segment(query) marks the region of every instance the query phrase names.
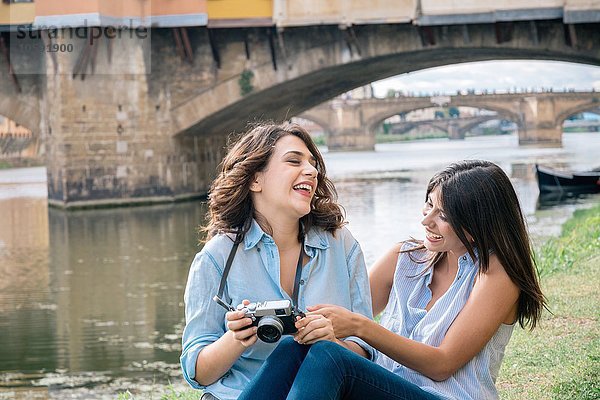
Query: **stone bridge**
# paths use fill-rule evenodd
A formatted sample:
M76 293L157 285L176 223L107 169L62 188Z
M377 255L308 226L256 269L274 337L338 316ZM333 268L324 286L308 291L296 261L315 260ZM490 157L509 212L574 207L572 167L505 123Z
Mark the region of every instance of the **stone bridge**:
M375 142L375 128L390 116L426 108L444 106L460 107L464 106L495 111L498 118L509 120L517 124L520 145L539 144L551 146L561 146L563 122L571 115L596 109L600 103L600 92L591 92L562 92L483 94L425 97L398 97L381 99L347 100L336 100L322 104L300 115L300 117L316 122L328 132L328 148L332 150L373 150ZM460 127L455 125L452 136L460 136Z
M487 121L501 119L497 114L489 114L491 115L486 115L467 117L445 118L441 118L426 120L402 121L391 124L390 129L390 133L397 134L401 134L406 133L418 127L423 126L431 127L443 132L446 132L450 140L464 139L467 132L479 125Z
M17 33L3 33L1 45L9 48L0 59L0 66L5 72L0 79L0 113L26 127L39 136L47 167L49 203L63 207L177 200L206 194L224 152L227 134L244 129L248 122L265 119L284 120L296 116L337 95L370 82L407 72L461 62L504 59L557 60L600 65L600 25L596 23L567 24L561 19L520 20L516 17L511 20L477 23L449 21L445 24L431 25L405 23L340 26L322 25L276 28L266 27L210 29L203 27L150 29L150 40L128 35L117 39L106 37L89 41L95 28L84 28L88 36L81 39L64 30L49 38L45 30L26 44L43 49L54 48L66 50L31 52L31 47L23 46ZM572 110L565 108L560 116L552 109L554 101L549 98L514 98L512 107L500 95L495 104L491 99L486 107L507 115L520 123L522 142L557 142L556 122L583 107L574 100ZM385 116L401 111L390 103L390 109L368 116L341 108L335 111L341 123L336 126L328 117L315 122L334 127L343 123L358 129L365 120L370 128ZM546 115L538 125L529 113ZM469 95L456 105L482 106L468 103ZM39 70L27 70L32 65L40 65ZM348 123L347 113L357 121Z

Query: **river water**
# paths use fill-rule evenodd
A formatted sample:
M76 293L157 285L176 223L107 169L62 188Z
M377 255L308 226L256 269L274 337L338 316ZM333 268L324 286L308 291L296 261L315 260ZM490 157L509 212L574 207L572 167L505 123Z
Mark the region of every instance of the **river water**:
M119 392L129 391L142 397L160 398L169 383L177 390L184 389L178 362L183 321L182 297L190 262L198 250L196 229L202 223L206 207L202 202L194 202L143 207L68 212L46 207L45 168L0 171L0 398L115 399ZM338 189L340 201L345 207L350 228L363 247L368 265L395 242L411 236L422 237L420 214L426 183L433 173L450 162L467 158L481 158L497 162L511 177L526 215L535 244L560 233L560 226L577 208L588 207L600 201L600 196L590 196L555 205L545 206L539 203L533 168L535 163L577 170L600 166L600 133L565 134L563 148L519 147L515 135L469 138L463 141L433 140L408 143L378 145L375 152L325 154L328 171Z

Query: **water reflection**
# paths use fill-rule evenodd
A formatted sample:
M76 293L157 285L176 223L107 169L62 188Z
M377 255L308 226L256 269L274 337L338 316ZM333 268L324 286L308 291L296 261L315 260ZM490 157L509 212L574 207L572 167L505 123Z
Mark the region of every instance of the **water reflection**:
M172 343L177 351L178 333L173 329L181 323L181 293L186 280L189 263L196 249L196 228L202 221L203 207L199 202L186 204L114 210L68 212L51 209L49 215L51 229L50 240L50 255L57 308L56 323L57 339L68 344L57 357L57 367L73 371L102 370L113 371L129 367L142 360L158 360L168 362L177 362L170 354L174 350L161 348L160 343Z
M13 222L10 226L2 224L0 235L4 248L0 256L3 273L0 311L2 370L20 373L12 377L14 386L33 380L35 385L75 387L110 381L115 377L124 375L144 377L166 383L173 370L177 372L183 313L182 296L190 261L198 248L196 231L203 218L205 207L201 202L139 208L69 212L47 208L45 199L33 203L25 209L19 206L10 209L12 204L22 204L22 198L0 202L2 214L12 216Z
M537 199L537 210L545 210L567 205L577 205L592 202L597 199L598 195L590 194L583 194L564 192L559 192L555 193L542 193Z
M41 338L40 332L51 332L51 322L45 317L51 310L48 291L50 279L48 255L48 216L45 198L22 199L18 198L10 198L0 201L0 214L2 218L0 225L0 310L0 348L2 348L2 369L18 370L24 359L41 367L44 362L38 362L47 355L48 347L54 340L52 336Z

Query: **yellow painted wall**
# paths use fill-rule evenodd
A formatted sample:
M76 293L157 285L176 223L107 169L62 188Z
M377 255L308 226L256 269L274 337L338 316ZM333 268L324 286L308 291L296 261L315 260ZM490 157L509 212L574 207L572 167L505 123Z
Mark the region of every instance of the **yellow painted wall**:
M223 19L268 18L272 17L273 11L272 0L207 0L208 12L209 21L213 19Z
M31 24L35 17L35 5L32 3L25 3L5 4L4 2L0 2L0 25L10 25Z
M170 15L189 14L206 13L207 9L206 0L92 0L36 0L35 3L36 16L47 16L77 14L97 13L108 16L115 17L142 17L152 15Z

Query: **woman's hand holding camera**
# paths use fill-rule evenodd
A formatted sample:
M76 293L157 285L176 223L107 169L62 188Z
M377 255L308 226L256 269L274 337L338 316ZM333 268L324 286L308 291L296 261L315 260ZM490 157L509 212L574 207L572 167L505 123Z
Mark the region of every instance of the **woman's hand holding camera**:
M256 334L257 330L257 327L249 327L252 323L251 319L244 316L246 315L244 311L231 311L226 313L227 327L233 334L234 339L239 342L243 346L247 348L255 344L258 338ZM250 304L250 300L243 300L242 304L246 305Z
M324 340L338 342L335 336L332 322L327 318L318 314L312 314L300 319L294 324L299 331L294 336L294 340L301 344L313 344L319 341Z

